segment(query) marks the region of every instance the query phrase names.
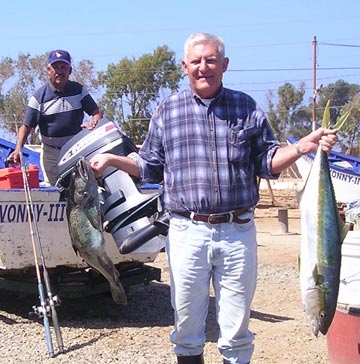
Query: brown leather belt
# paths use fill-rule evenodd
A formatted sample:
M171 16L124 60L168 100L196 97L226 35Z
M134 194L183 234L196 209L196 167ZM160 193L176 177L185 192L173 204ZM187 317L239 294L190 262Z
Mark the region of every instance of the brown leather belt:
M195 221L206 222L213 225L223 223L227 223L234 222L239 224L243 224L248 222L251 220L248 218L242 219L238 218L245 213L249 212L253 209L249 208L243 208L245 209L234 210L236 211L225 213L221 213L211 214L207 215L190 212L181 212L173 211L177 214L193 220Z

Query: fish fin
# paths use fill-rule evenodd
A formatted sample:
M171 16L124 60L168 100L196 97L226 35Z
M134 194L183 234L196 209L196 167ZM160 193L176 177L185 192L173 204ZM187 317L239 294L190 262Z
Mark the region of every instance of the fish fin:
M312 272L312 275L314 282L317 282L318 275L318 271L317 264L316 265L315 263L314 268Z
M330 98L327 102L324 112L323 116L322 125L320 125L324 128L329 128L331 120L330 115ZM350 109L345 112L337 119L336 123L333 128L336 129L340 130L346 122L350 115L352 110L352 106Z
M344 113L344 114L339 117L334 127L336 129L341 129L343 125L344 125L351 113L352 109L352 106L351 108Z
M71 243L72 247L74 252L75 252L76 256L82 257L80 255L80 253L76 246L72 241Z
M323 115L322 122L321 126L324 128L328 128L330 125L330 99L329 99L326 104Z
M350 225L349 223L345 223L338 213L338 222L340 237L340 242L342 243L344 240L347 234L350 229Z
M315 286L318 290L320 288L323 283L323 277L320 273L319 275L318 265L316 264L315 263L314 268L312 274L313 282L314 280Z

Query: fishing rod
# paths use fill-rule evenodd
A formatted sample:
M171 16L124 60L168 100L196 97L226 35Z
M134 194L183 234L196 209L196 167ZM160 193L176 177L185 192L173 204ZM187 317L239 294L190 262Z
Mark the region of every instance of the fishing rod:
M40 267L37 250L35 243L35 232L33 228L32 219L34 215L31 207L31 201L29 197L30 195L29 191L30 187L29 187L26 168L22 159L22 150L20 153L20 162L23 180L26 203L29 224L32 242L32 247L35 261L35 265L37 282L38 290L40 301L40 307L33 306L34 311L39 318L43 318L43 322L45 330L45 334L48 352L49 356L54 357L54 350L51 335L49 318L49 314L50 308L48 305L46 298L45 291L42 280L41 275Z
M60 300L58 296L53 296L48 272L46 266L39 232L35 216L34 210L28 178L28 172L24 163L21 150L19 155L24 187L25 196L28 216L28 220L31 234L33 252L34 256L38 290L40 301L40 306L33 306L34 313L43 320L48 353L50 357L54 357L54 351L50 328L49 316L51 316L59 352L64 352L64 346L59 324L55 306L60 304ZM41 266L43 274L43 279L42 278L40 266ZM44 290L43 280L45 284L45 288Z

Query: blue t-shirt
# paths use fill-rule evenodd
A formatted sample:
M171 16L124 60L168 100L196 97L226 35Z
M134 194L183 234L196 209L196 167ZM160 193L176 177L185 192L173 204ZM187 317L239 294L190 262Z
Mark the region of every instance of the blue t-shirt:
M73 136L81 130L85 111L90 117L98 108L98 106L89 93L81 84L73 81L68 82L63 92L58 91L49 83L46 84L39 88L30 99L26 111L23 123L28 126L33 127L39 126L42 142L45 144L60 148Z

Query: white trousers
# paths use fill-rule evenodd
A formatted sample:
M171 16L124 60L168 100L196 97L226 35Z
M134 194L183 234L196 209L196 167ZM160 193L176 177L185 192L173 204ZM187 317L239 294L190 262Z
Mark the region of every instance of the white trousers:
M249 363L254 349L253 341L254 337L249 330L250 309L256 287L257 273L257 251L256 232L253 215L251 212L243 214L241 218L250 218L250 222L244 224L228 223L213 225L202 222L197 222L175 214L170 219L170 226L166 244L171 282L171 297L175 318L175 326L170 338L176 355L192 356L202 353L206 339L205 334L205 328L209 302L210 284L212 280L215 295L216 317L220 329L217 346L224 359L231 363Z

